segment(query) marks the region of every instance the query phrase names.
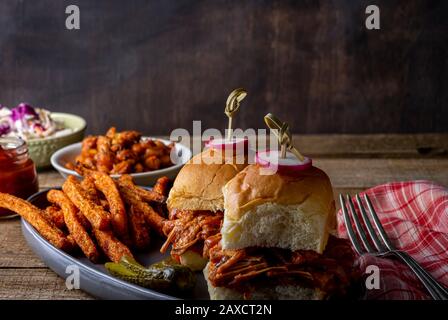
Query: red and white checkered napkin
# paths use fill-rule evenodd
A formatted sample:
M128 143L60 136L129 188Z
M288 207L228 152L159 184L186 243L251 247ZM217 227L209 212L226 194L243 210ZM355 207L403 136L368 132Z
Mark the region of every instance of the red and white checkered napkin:
M390 239L397 248L405 251L418 261L436 279L448 287L448 189L428 181L411 181L385 184L370 189L366 191ZM367 290L367 299L430 299L425 289L407 266L395 260L378 258L368 255L363 255L358 261L362 272L369 265L377 265L380 270L380 289ZM337 212L338 232L341 237L347 238L342 212Z

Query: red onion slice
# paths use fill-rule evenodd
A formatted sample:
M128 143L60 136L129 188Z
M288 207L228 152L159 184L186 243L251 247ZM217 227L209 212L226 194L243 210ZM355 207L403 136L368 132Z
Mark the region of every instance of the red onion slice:
M281 158L281 152L276 150L272 151L267 151L257 152L255 160L257 164L272 171L283 173L293 173L298 171L302 171L312 167L312 159L307 157L304 158L304 161L300 161L293 153L287 152L285 158Z
M247 148L248 144L248 139L246 138L235 138L231 140L223 139L215 139L211 140L206 143L206 147L224 151L227 150L231 150L235 151L235 155L236 154L244 153Z

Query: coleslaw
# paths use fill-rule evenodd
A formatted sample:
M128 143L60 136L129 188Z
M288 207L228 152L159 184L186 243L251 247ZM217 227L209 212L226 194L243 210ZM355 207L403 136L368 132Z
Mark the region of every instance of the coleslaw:
M0 104L0 137L18 137L26 140L42 138L53 136L60 136L71 132L72 130L64 127L64 123L52 119L50 111L42 108L34 108L26 103L20 103L17 107L10 109Z

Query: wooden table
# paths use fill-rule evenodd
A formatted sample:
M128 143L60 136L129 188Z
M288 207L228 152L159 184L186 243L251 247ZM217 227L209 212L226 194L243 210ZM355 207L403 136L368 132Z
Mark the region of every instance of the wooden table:
M294 137L295 143L303 153L312 156L316 166L326 171L330 177L334 188L335 195L342 193L348 193L352 194L373 186L391 181L399 181L421 179L428 179L448 187L448 134L421 134L417 135L316 135ZM10 220L0 221L0 299L92 299L89 295L79 290L67 290L64 281L49 269L33 253L28 247L21 233L19 218ZM40 185L41 189L61 185L64 179L56 172L51 170L39 173Z

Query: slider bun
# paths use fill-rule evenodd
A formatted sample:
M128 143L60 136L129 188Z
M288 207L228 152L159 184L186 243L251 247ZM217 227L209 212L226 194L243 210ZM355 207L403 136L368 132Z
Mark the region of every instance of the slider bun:
M224 200L222 192L222 187L240 171L247 165L247 158L239 159L236 157L226 157L224 152L208 149L188 161L180 171L169 194L167 201L169 210L175 208L181 210L209 210L214 212L223 210L224 206ZM237 160L244 164L236 164Z
M251 293L249 299L252 300L322 300L325 296L323 292L318 289L307 288L295 285L280 285L276 286L268 286L258 289ZM241 292L231 289L223 287L214 287L210 282L208 276L208 264L203 271L205 278L207 281L208 290L211 300L243 300L244 296Z
M267 247L277 247L293 250L313 250L322 254L328 239L329 233L335 228L335 207L331 183L327 175L321 170L315 167L299 172L297 177L292 177L278 174L270 175L261 175L259 165L250 165L240 172L223 188L225 213L222 231L222 249L237 249L254 246Z

